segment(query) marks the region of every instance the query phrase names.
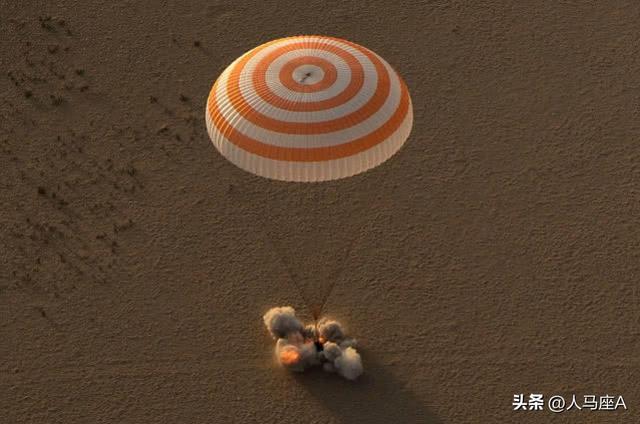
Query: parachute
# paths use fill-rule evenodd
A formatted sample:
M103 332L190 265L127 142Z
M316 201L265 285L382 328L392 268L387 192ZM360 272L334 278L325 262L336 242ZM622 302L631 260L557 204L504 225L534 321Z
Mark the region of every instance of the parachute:
M260 176L279 180L301 182L317 182L337 179L361 173L384 162L399 150L410 134L413 118L411 99L407 88L402 79L385 60L370 50L349 41L325 36L298 36L274 40L250 50L235 61L222 73L213 86L206 105L206 122L209 135L214 145L223 156L242 169Z
M410 135L413 122L412 102L406 85L397 72L382 58L371 50L350 41L326 36L305 35L276 39L250 50L227 67L215 82L210 92L205 109L207 130L212 142L221 155L238 167L253 174L270 179L292 182L316 182L336 180L358 174L382 164L399 150ZM300 250L287 256L280 245L290 245L290 241L278 244L270 234L268 239L316 320L337 280L352 247L355 235L345 243L346 248L334 249L343 259L333 264L334 269L323 283L306 290L302 288L296 267L289 261L290 257L299 256ZM336 238L339 232L335 230L328 238ZM272 221L271 211L266 211Z

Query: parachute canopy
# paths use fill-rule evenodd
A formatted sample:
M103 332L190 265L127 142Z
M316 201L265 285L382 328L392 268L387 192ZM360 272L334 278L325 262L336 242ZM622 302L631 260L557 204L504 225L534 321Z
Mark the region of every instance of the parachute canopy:
M235 61L222 73L213 86L207 101L206 112L207 129L213 143L222 155L240 168L260 176L278 180L311 182L331 180L355 175L381 164L399 150L410 134L413 118L411 99L405 83L387 62L372 51L349 41L325 36L298 36L274 40L250 50Z

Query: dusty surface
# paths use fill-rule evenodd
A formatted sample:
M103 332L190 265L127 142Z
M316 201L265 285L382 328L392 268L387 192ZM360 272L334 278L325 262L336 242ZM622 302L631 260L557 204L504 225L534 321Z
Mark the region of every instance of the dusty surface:
M640 419L640 294L640 58L639 2L552 2L535 7L490 3L405 1L355 2L329 8L319 1L237 3L199 0L157 7L154 2L14 2L1 0L0 101L0 413L5 423L249 423L256 422L373 423L474 423L549 422L550 412L511 412L513 393L623 394L629 412L576 412L553 416L556 423L637 423ZM270 38L314 32L346 38L374 49L398 69L411 89L415 110L415 129L407 146L385 165L353 179L313 186L276 183L242 172L217 154L207 138L203 117L204 103L213 80L236 56ZM289 376L272 363L271 344L259 318L270 305L291 304L308 317L308 309L289 281L288 265L311 296L337 278L324 312L342 320L361 341L367 375L356 385L320 374Z

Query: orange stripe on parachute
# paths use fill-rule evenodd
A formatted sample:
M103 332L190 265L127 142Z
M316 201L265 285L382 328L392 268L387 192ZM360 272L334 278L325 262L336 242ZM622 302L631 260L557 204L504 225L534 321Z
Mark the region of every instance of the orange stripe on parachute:
M302 162L311 162L333 160L351 156L371 148L384 141L398 129L406 117L410 103L409 93L404 82L400 78L401 90L400 104L390 119L374 131L364 136L340 145L314 148L291 148L272 145L261 142L245 135L236 130L221 114L214 96L209 96L208 111L213 124L224 137L238 147L248 152L267 158L276 160ZM215 83L212 92L216 90Z
M291 111L318 111L333 108L347 102L357 95L361 89L364 82L364 71L359 61L349 52L334 46L323 44L319 44L315 46L338 56L346 63L350 70L351 78L348 85L342 92L331 98L319 101L306 102L302 103L281 98L271 91L266 82L266 72L270 64L279 57L284 54L294 50L291 45L280 47L269 54L256 65L256 71L252 77L253 88L262 100L279 108ZM302 42L292 46L306 46L306 43Z
M260 113L251 107L243 97L240 91L240 75L246 63L254 54L246 54L234 67L227 82L227 96L237 113L247 120L255 125L271 131L287 134L321 134L339 131L353 126L365 120L374 114L383 105L387 98L390 90L390 79L386 68L374 54L358 46L362 53L366 54L373 63L378 74L377 86L374 94L364 106L352 113L332 120L308 123L300 122L290 122L274 119ZM256 70L253 76L254 82L263 73ZM304 43L298 43L283 47L284 49L293 46L304 46ZM307 102L299 102L302 108L307 107ZM319 48L332 47L325 45L319 45Z

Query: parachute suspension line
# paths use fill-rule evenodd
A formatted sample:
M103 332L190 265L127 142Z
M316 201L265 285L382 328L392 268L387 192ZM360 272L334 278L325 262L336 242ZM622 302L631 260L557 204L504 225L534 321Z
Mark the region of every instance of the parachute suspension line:
M315 327L317 332L319 318L330 296L336 285L339 278L346 268L347 259L350 257L351 252L360 233L365 224L360 226L358 231L349 243L344 253L333 272L328 275L330 282L329 288L324 292L320 303L315 306L316 304L312 302L305 296L304 291L299 284L297 276L289 264L285 261L283 251L278 247L270 233L266 228L268 242L270 243L287 274L293 286L309 311L311 312Z
M320 316L331 294L334 289L339 278L344 271L346 267L347 260L350 256L352 250L356 240L361 230L364 226L364 224L359 227L358 233L353 237L348 245L346 250L340 261L337 265L333 272L328 275L330 282L329 288L325 292L323 297L322 297L317 310L317 315Z
M267 234L267 239L270 244L275 251L277 256L286 272L293 286L296 290L301 299L305 305L312 313L314 319L317 323L318 316L314 312L312 306L311 308L312 303L306 297L301 287L298 282L298 279L289 264L285 261L284 257L283 252L277 245L274 241L275 240L271 235L269 230L264 229Z
M362 230L374 220L365 220L361 217L364 222L358 226L358 230L351 239L341 259L332 273L328 275L330 282L329 288L324 293L318 306L314 307L314 303L309 300L305 295L303 290L300 285L296 274L284 258L284 253L275 242L275 239L267 228L266 222L264 222L262 227L267 235L267 239L269 243L275 251L293 286L296 290L307 308L311 312L317 334L319 318L324 308L340 277L346 268L347 260L350 256L356 241L362 234ZM389 172L390 168L387 164L387 169L382 170L381 175L384 182ZM370 189L373 183L369 182L368 187Z
M326 292L317 312L318 317L321 314L332 292L336 285L339 278L346 267L347 260L350 256L355 243L356 239L360 237L363 229L364 229L368 222L372 222L374 220L364 220L360 214L360 219L363 219L363 223L358 226L358 231L351 240L339 265L329 277L331 280L329 288ZM382 169L381 172L382 177L380 178L382 181L386 181L390 168L388 163L386 169ZM370 190L373 184L370 178L367 185L369 190Z

